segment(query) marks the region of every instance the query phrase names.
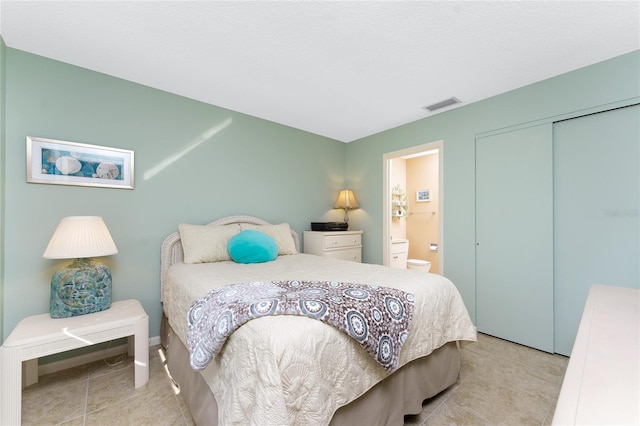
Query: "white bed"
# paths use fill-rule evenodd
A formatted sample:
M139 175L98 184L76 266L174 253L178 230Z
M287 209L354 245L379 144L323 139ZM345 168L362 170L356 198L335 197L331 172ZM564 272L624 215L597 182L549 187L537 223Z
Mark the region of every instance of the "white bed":
M424 399L431 397L455 383L459 370L459 353L455 342L476 339L476 332L457 290L449 280L438 275L345 261L304 254L279 255L274 261L255 264L239 264L229 260L191 264L185 264L180 231L166 237L162 249L162 295L165 318L163 322L163 341L167 347L169 369L180 386L197 424L280 424L311 425L361 422L385 424L402 424L404 414L418 414ZM400 368L393 373L386 371L353 339L342 332L317 320L296 316L270 316L249 321L230 336L218 357L202 372L194 372L189 365L187 346L187 312L193 302L215 287L228 284L267 280L299 280L334 281L378 285L400 289L415 294L415 311L411 330L400 354ZM247 216L235 216L217 220L208 225L220 226L238 224L250 226L274 226L260 219ZM297 233L289 231L295 251L299 251Z

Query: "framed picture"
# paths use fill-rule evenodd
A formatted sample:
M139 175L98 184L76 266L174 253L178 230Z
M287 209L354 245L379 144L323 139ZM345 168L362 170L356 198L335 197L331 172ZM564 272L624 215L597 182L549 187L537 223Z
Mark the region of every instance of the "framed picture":
M424 202L431 201L430 198L430 189L424 189L422 190L418 190L416 193L416 201L419 202Z
M69 185L130 189L134 189L134 151L80 143L33 137L26 137L27 165L27 182L33 183Z

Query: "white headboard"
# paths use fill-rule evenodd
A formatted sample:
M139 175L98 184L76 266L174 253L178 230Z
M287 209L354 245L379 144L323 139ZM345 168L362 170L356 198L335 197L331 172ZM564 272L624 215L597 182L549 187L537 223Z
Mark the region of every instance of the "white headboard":
M161 296L166 274L170 266L174 263L183 261L184 255L180 238L180 233L176 231L166 237L163 242L161 248ZM207 225L226 225L238 223L239 224L244 223L258 225L271 225L271 223L259 218L250 216L229 216L213 221ZM291 234L294 241L296 250L300 252L298 234L292 229Z

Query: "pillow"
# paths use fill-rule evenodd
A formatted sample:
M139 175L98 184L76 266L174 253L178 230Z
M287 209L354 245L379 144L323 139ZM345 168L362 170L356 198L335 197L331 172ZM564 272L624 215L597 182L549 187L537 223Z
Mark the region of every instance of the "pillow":
M289 224L285 223L277 225L262 225L244 224L244 223L240 225L242 230L256 230L265 233L274 239L278 247L278 255L283 255L296 254L297 252Z
M245 230L235 235L229 240L228 247L229 256L236 262L245 264L254 263L261 263L271 261L277 258L278 254L278 247L273 238L266 234L255 230Z
M184 263L188 264L227 261L231 260L227 248L228 243L232 236L240 232L241 230L238 224L226 225L222 226L218 225L196 225L180 224L179 229L184 255Z

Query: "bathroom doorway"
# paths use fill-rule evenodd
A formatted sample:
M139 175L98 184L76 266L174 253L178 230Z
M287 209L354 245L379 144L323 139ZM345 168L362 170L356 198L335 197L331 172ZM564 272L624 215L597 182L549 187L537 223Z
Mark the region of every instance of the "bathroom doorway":
M443 140L383 154L383 264L390 267L393 263L392 240L405 239L409 241L408 259L425 260L431 262L431 272L442 273L444 256L442 216L443 196Z

